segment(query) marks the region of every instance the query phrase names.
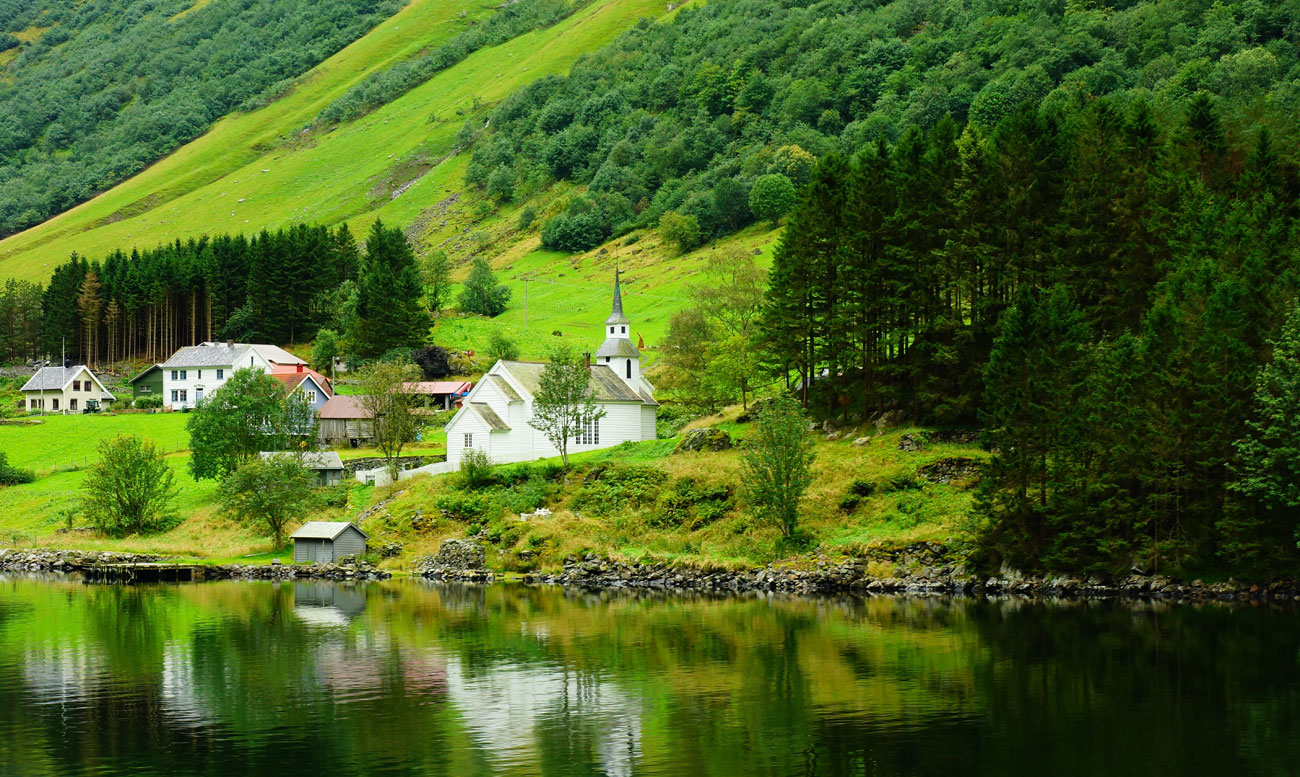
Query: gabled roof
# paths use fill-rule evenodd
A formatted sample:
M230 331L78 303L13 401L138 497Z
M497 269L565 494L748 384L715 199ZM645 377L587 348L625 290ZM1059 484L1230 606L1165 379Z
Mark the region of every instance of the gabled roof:
M263 459L269 459L279 456L297 456L304 468L312 470L343 470L344 466L340 456L336 451L307 451L300 453L278 451L276 452L259 452L259 457Z
M320 408L319 415L321 419L369 419L373 416L364 406L361 397L349 395L335 395Z
M473 383L458 381L422 381L420 382L408 382L403 384L404 390L409 393L424 395L442 394L463 395L472 389Z
M160 366L165 369L234 366L250 348L248 344L205 343L200 345L182 347L175 352Z
M361 533L363 537L368 538L367 534L350 522L327 522L313 521L306 523L291 535L290 539L326 539L331 540L335 539L350 527Z
M146 376L155 371L162 372L162 366L159 364L153 364L142 371L138 374L127 381L129 384L133 384L142 379Z
M485 403L474 402L467 405L492 431L510 431L510 427Z
M644 399L605 364L593 364L589 369L591 376L588 388L595 401L612 401L645 403ZM501 365L530 395L534 395L540 390L540 377L547 364L531 362L501 361Z
M272 367L271 376L283 383L288 391L294 390L305 380L309 378L328 396L333 396L334 392L331 381L324 376L308 367L300 365L277 365Z
M76 365L69 367L50 366L42 368L23 385L21 391L62 390L68 386L74 378L84 370L99 387L101 391L101 399L113 400L115 398L89 368L84 365Z
M521 402L522 399L516 390L505 379L498 375L488 375L487 377L496 388L504 395L508 402Z
M250 349L254 350L261 358L272 364L307 364L302 360L275 345L219 342L207 342L197 345L180 348L160 366L167 369L174 368L234 366L246 353Z

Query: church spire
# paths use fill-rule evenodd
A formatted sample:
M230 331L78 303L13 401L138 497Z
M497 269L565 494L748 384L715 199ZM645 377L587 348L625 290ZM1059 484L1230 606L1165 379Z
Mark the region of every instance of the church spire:
M630 323L624 314L622 305L620 277L621 271L616 268L612 312L606 322L606 326L622 324L625 325Z

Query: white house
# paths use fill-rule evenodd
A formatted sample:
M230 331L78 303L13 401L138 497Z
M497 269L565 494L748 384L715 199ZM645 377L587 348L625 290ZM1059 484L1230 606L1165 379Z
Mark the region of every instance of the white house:
M173 410L192 408L201 400L222 385L237 370L251 367L270 374L277 365L294 365L307 363L280 348L272 345L222 342L206 342L199 345L181 348L160 366L163 372L163 405Z
M560 455L544 433L528 423L533 417L533 398L539 389L544 363L498 361L471 390L462 406L446 427L448 466L455 467L468 449L484 450L493 461L500 463L532 460ZM612 313L605 323L605 340L590 367L589 390L604 416L569 443L569 453L609 447L628 441L652 440L656 437L657 404L653 397L653 387L640 373L640 353L630 339L630 323L623 313L620 285L616 275Z
M89 368L83 365L66 367L54 366L42 368L25 383L21 390L24 396L27 411L40 411L50 413L79 413L88 407L103 406L116 400Z

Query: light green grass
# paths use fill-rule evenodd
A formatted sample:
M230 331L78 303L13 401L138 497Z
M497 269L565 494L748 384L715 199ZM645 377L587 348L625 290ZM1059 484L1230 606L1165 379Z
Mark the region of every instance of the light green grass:
M84 467L94 462L97 443L121 434L135 435L153 442L166 454L188 451L188 434L185 429L186 413L125 413L121 414L51 415L40 418L40 424L0 425L0 449L7 453L11 464L43 473L74 467Z
M144 247L207 233L250 232L301 221L332 225L347 221L361 235L375 218L405 225L461 187L464 158L446 157L467 110L499 100L516 88L546 74L563 72L583 53L604 45L641 18L659 16L666 8L659 0L598 0L551 29L534 32L477 53L373 113L325 132L300 133L321 110L365 75L442 42L493 11L491 5L469 0L417 0L297 81L290 93L258 111L223 118L206 134L113 189L45 223L0 242L0 275L42 280L73 251L96 259L114 248ZM390 187L410 171L443 160L397 199L390 197Z

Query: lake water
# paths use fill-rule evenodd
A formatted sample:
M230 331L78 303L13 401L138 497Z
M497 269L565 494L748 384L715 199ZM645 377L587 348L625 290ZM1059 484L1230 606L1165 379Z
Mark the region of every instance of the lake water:
M505 586L470 588L405 581L351 585L245 582L129 587L87 585L71 580L0 578L0 775L943 775L1280 775L1300 772L1300 624L1290 608L874 598L719 598L594 594Z

